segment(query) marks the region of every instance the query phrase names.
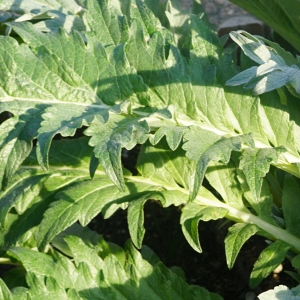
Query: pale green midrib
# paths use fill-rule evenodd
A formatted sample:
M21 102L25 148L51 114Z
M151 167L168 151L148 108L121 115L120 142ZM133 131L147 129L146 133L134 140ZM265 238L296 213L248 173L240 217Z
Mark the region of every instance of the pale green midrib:
M275 238L283 241L294 247L294 249L300 253L300 239L299 239L286 231L271 224L263 220L256 216L237 209L227 204L220 201L206 198L200 195L195 198L194 202L200 205L204 205L212 207L220 207L224 208L228 210L226 218L234 220L236 222L240 222L248 224L252 224L256 225L263 230L267 232ZM151 180L151 179L138 176L123 176L126 178L136 182L141 182L156 186L161 186L161 184ZM189 191L185 189L180 187L176 188L167 185L167 183L162 186L167 190L176 190L185 194L189 196Z
M76 105L80 106L87 107L102 109L108 110L109 109L113 107L103 103L99 104L93 103L95 104L78 102L68 101L64 101L55 99L41 99L29 98L19 97L5 96L7 97L0 98L0 102L13 102L14 100L28 102L26 103L31 102L46 104L65 104Z
M300 253L300 239L299 239L286 231L271 224L263 220L256 216L237 209L229 205L218 200L214 200L197 195L194 202L200 205L205 205L211 207L220 207L224 208L228 210L226 218L231 219L236 221L234 222L239 222L256 225L263 230L267 232L275 238L283 241L291 245L294 249ZM166 190L174 191L178 191L186 195L189 195L189 190L179 187L170 186L166 183L162 185L162 183L154 181L149 178L138 176L125 175L124 178L133 182L145 183L151 186L156 186L159 188L163 187ZM89 177L89 172L87 168L82 168L60 167L53 170L54 171L78 171L85 172ZM96 170L95 175L103 176L107 177L107 175L104 171L100 170ZM20 168L33 169L42 169L38 166L23 166Z
M55 175L56 170L57 171L76 171L83 172L89 175L89 165L83 165L79 167L73 166L75 167L65 166L58 167L54 165L50 165L49 170L45 172L41 167L40 165L24 165L24 164L20 166L19 169L26 169L24 170L32 169L41 171L41 174L44 174ZM96 170L95 174L103 176L103 175L107 176L105 172L100 170Z
M288 152L283 152L278 155L277 162L272 162L272 166L273 165L297 177L300 177L300 173L297 167L291 164L296 163L300 163L300 158ZM227 138L241 135L236 133L230 132L222 131L212 126L205 123L201 123L192 119L188 120L183 120L177 117L175 122L174 118L167 121L174 124L174 126L184 126L182 127L196 126L214 133ZM158 128L159 120L156 116L155 118L151 117L149 118L145 117L150 127L155 129ZM263 143L263 142L254 139L255 147L258 148L270 148L271 146ZM242 145L242 149L248 148L250 147L246 145ZM152 122L155 126L150 126ZM163 119L162 122L166 122ZM163 126L164 124L160 125Z
M133 109L132 115L138 116L142 119L139 120L146 120L150 127L151 131L155 130L167 124L170 125L186 127L192 126L196 126L214 133L224 137L229 137L240 136L236 133L223 131L216 128L208 124L197 121L191 119L185 120L181 119L180 116L176 116L176 121L173 119L164 119L163 117L159 118L158 116L147 116L144 112L134 111ZM110 114L115 114L115 112L110 110L113 107L102 103L100 104L95 104L75 102L46 99L15 98L9 96L5 98L6 102L15 100L24 101L28 102L29 101L46 104L69 104L100 109L108 110ZM300 158L288 152L284 152L279 154L277 163L272 163L273 165L290 173L296 176L296 177L300 177L300 173L297 167L290 164L295 163L300 163ZM255 140L255 148L268 148L272 146L265 144L260 141ZM249 147L243 144L242 148L247 148Z

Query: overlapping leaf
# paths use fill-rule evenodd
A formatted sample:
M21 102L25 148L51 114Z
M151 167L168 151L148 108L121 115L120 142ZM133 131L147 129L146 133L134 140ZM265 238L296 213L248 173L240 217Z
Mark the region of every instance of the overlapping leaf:
M257 297L261 300L268 300L268 299L276 297L278 299L286 299L297 300L299 297L299 285L296 287L290 290L287 286L281 285L280 285L271 290L262 293ZM280 298L278 298L278 295L280 295Z
M299 36L300 33L299 28L299 7L294 0L288 0L283 2L278 0L272 1L274 0L257 0L249 0L245 1L241 0L229 0L232 2L246 10L261 20L266 24L276 31L285 39L299 51L300 51Z
M277 160L279 152L284 152L284 149L279 148L265 148L263 149L254 149L256 150L247 149L244 151L240 161L239 168L243 169L243 173L244 173L251 191L255 199L258 200L260 196L262 184L263 182L263 178L269 170L270 163Z
M26 277L28 288L23 288L19 289L19 300L27 294L33 299L108 299L186 299L187 296L190 299L217 300L221 300L221 297L209 292L203 288L195 286L190 286L180 277L175 273L167 268L160 262L153 266L149 262L142 258L141 254L136 250L129 241L124 248L127 258L125 265L122 265L113 254L109 251L103 259L99 256L95 246L91 245L87 246L80 238L73 236L66 236L65 239L69 247L74 258L75 264L66 258L60 257L56 259L46 254L23 248L14 247L10 248L9 253L19 260L23 265L27 272ZM5 296L5 299L14 299L15 292L18 288L10 292L1 279L0 284L0 293ZM31 257L35 258L34 262Z
M263 178L271 163L299 177L299 169L292 163L299 163L299 101L294 96L284 102L285 91L269 93L260 97L254 97L240 88L224 87L225 82L237 73L229 55L224 54L216 36L202 15L184 16L186 37L183 44L177 43L177 34L173 32L177 23L171 9L163 23L172 30L165 29L147 6L147 1L88 0L78 2L85 10L83 14L85 29L81 32L64 29L43 31L38 27L29 23L13 22L8 25L23 41L19 44L13 37L0 37L0 111L9 111L15 116L1 124L0 157L0 178L7 188L0 196L0 220L5 228L1 241L3 250L25 239L26 231L37 230L37 242L41 250L58 234L79 220L85 226L101 211L107 218L118 209L128 207L129 228L135 245L140 247L145 232L143 226L143 205L149 199L159 200L164 206L186 204L189 200L196 200L184 207L181 221L184 234L195 251L201 251L197 228L198 222L225 217L255 224L243 227L239 232L246 232L241 240L237 239L237 232L231 232L229 244L235 246L228 261L231 266L243 242L258 229L267 230L272 238L277 239L282 235L283 242L274 243L272 251L280 254L270 266L264 258L258 263L253 274L255 278L263 278L287 252L286 240L299 250L299 241L277 229L270 217L270 204L272 196ZM96 260L99 266L109 264L108 282L103 283L103 292L122 298L129 291L131 300L143 296L131 290L133 284L141 283L139 291L146 292L153 282L139 281L139 275L148 276L152 271L165 298L186 297L177 281L175 290L160 283L165 270L161 268L157 273L147 265L144 271L131 267L123 270L112 255L105 263ZM81 297L70 284L68 294L50 270L45 279L29 273L28 280L32 286L39 286L53 297ZM93 295L101 277L92 277L97 273L88 260L77 259L75 274L84 279L75 282L88 288L84 297ZM122 175L121 148L131 149L138 144L144 144L138 160L138 170L141 176ZM52 139L58 134L64 137L72 136L83 126L89 127L83 132L91 139L76 140L70 147L51 147ZM217 167L206 176L218 193L217 198L201 186L208 165ZM35 159L28 159L17 173L13 175L30 152L35 137L38 162L48 173L39 169ZM239 174L230 158L233 151L243 151L241 166L244 174ZM69 240L69 246L75 252L85 252L83 244ZM239 192L229 191L228 182L242 188ZM279 65L282 61L271 51L269 56ZM219 161L227 167L226 171L218 170ZM251 214L245 205L251 206L257 216ZM286 152L277 151L280 145L285 145ZM71 147L84 149L80 155ZM288 220L289 230L294 226L294 221ZM266 272L257 273L261 265ZM15 248L11 251L27 254ZM133 280L127 278L130 269ZM70 159L70 164L65 164L64 159ZM95 149L83 148L88 144ZM51 157L55 162L51 168ZM129 249L133 258L137 256ZM91 157L89 173L88 162Z
M244 136L239 136L226 139L222 138L218 135L202 129L196 127L191 130L186 132L184 137L186 141L183 147L186 151L186 155L197 162L196 166L196 170L191 179L191 184L190 189L191 193L190 198L192 201L196 196L200 186L201 185L208 165L211 160L217 161L221 161L224 163L228 163L230 158L231 152L233 150L237 151L241 149L243 143L247 143L250 147L253 146L253 142L251 136L246 135Z
M277 240L262 251L258 259L254 265L254 267L250 276L250 286L253 287L257 286L260 282L270 274L274 269L278 267L285 258L286 254L290 247L287 243L282 242L281 240Z
M202 251L199 240L198 225L200 220L204 221L215 220L225 217L228 211L225 207L212 207L202 206L197 204L189 203L182 211L181 219L180 221L182 228L184 234L187 240L194 250L201 253Z
M0 193L0 197L1 225L3 229L0 240L0 248L2 252L8 247L17 243L22 243L22 239L26 238L26 233L36 226L39 225L43 218L43 214L52 202L55 201L55 194L61 189L71 186L74 182L83 180L89 178L88 165L88 160L92 150L87 145L86 139L74 141L62 141L59 143L54 143L50 153L51 162L55 165L59 166L60 170L52 170L48 173L37 169L37 160L33 157L27 159L25 167L17 172L10 181L6 190Z
M228 233L225 240L225 245L227 264L230 269L232 268L238 254L240 250L243 245L251 236L255 234L258 230L257 226L256 226L252 224L247 224L237 223L229 228Z
M210 184L221 196L224 202L228 204L232 207L242 210L247 211L247 209L243 201L243 197L244 193L242 189L238 180L238 175L236 169L235 164L231 161L226 164L226 168L224 168L224 164L211 161L209 164L207 171L205 175L206 179L208 180Z
M299 66L296 65L297 61L290 53L286 52L274 43L270 43L275 48L265 45L264 41L268 43L268 41L262 38L257 38L245 32L234 32L230 33L231 38L239 45L248 57L260 65L259 67L254 66L240 73L227 81L227 85L239 85L244 84L244 88L252 90L255 95L257 95L271 91L282 87L285 85L290 85L299 95L300 89L300 84L299 77L300 73Z
M32 50L23 44L18 46L11 38L4 38L2 42L12 49L5 53L6 69L14 73L14 82L3 82L3 87L10 86L10 90L3 90L3 102L20 100L35 107L37 102L47 105L41 113L42 121L37 122L38 130L38 157L41 164L47 168L47 155L53 136L58 133L64 136L72 136L82 125L89 126L96 117L105 124L112 105L129 98L132 106L134 117L134 109L141 106L163 108L171 104L175 106L177 133L170 128L165 132L172 150L178 146L184 130L182 125L193 125L207 129L202 134L204 139L213 132L218 140L225 135L237 139L236 132L245 133L252 131L256 142L263 142L268 145L269 139L275 146L274 139L273 117L269 119L263 107L255 103L255 99L247 96L247 101L239 99L238 103L249 102L246 107L257 107L253 112L240 114L241 108L237 111L236 96L225 92L219 84L225 81L225 65L228 74L235 72L226 55L222 57L221 48L212 30L207 27L203 18L191 17L190 31L192 48L190 61L186 59L174 45L170 34L160 26L158 21L142 1L137 1L135 6L130 7L131 13L119 18L122 13L129 10L129 3L122 5L112 4L106 1L98 2L91 0L86 2L86 14L91 14L88 35L84 38L74 31L68 36L63 30L59 33L42 33L28 23L15 22L10 25ZM121 166L119 156L122 143L116 148L112 136L105 148L116 153L102 159L102 165L116 184L122 187ZM194 197L201 182L205 168L199 168L199 161L193 186L191 199ZM96 14L104 22L100 29L96 23ZM152 131L150 115L145 115L145 120ZM294 132L282 140L282 145L287 139L294 139ZM36 135L36 132L27 138L27 146ZM161 137L162 131L157 131L155 144ZM73 102L73 109L66 110L68 104ZM261 116L252 123L255 113ZM211 155L214 159L219 160L221 155ZM19 160L18 165L26 155L26 150ZM6 68L10 61L15 68ZM12 169L5 177L6 179L16 169ZM30 94L31 89L35 91L34 98ZM166 128L162 122L157 127ZM146 125L136 129L143 131ZM229 148L236 149L233 143ZM136 142L143 143L145 138ZM138 112L138 120L142 116ZM203 60L203 55L209 58ZM294 157L291 162L298 160ZM99 124L99 128L106 125ZM97 153L96 158L101 159ZM299 127L294 126L294 131ZM216 63L219 67L217 72Z

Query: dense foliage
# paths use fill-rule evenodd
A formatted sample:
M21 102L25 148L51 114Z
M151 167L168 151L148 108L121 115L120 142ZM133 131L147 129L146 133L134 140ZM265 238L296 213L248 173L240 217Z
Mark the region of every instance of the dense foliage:
M239 67L235 66L236 52L224 51L199 2L195 0L192 14L181 12L178 0L163 2L159 5L155 1L127 0L31 1L0 1L1 18L0 57L0 111L5 120L0 125L0 175L2 191L0 195L0 221L2 228L0 239L2 262L17 264L0 283L0 296L7 299L222 299L202 288L186 285L181 270L168 270L149 249L141 246L145 235L143 205L150 199L159 201L164 206L182 206L181 224L183 233L193 250L201 252L198 230L198 222L226 218L236 223L229 228L225 243L227 263L231 269L243 244L254 234L261 234L269 240L269 245L263 250L253 268L250 280L250 287L256 286L288 256L296 269L300 269L300 201L299 197L300 157L299 81L299 60L273 42L241 32L232 33L232 37L243 49ZM124 250L105 241L86 227L100 212L107 219L119 209L127 209L128 225L132 241L127 243ZM137 175L132 174L121 165L122 149L132 150L136 145L142 145L137 162ZM296 271L292 276L300 282L300 276ZM293 295L298 292L282 289ZM78 138L79 128L84 133ZM140 254L135 248L143 249Z

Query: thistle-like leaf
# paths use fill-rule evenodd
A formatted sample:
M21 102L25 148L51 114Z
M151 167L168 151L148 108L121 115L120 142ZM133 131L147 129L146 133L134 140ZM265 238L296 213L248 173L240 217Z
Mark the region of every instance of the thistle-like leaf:
M227 264L229 269L231 269L232 268L238 254L244 243L260 229L255 225L251 224L249 224L238 223L228 228L228 233L225 239L225 247Z
M252 147L253 145L253 141L250 135L240 136L229 138L222 138L218 135L202 129L195 127L185 133L184 137L186 141L183 147L187 152L186 155L197 162L196 167L195 173L192 175L190 185L190 200L194 200L202 183L208 164L212 160L216 161L220 161L224 163L228 163L230 156L232 150L237 151L241 149L243 143L245 143Z
M183 234L184 234L188 242L194 250L200 253L202 252L201 245L200 247L198 228L198 224L200 220L204 221L215 220L225 217L228 211L226 208L220 207L207 207L192 203L190 203L183 208L180 222L182 227Z
M264 176L266 175L269 170L269 167L272 162L276 162L278 158L278 155L286 150L282 147L280 148L276 148L254 149L245 149L243 153L240 161L239 168L242 169L247 181L247 183L254 197L257 201L259 199Z
M190 299L217 300L222 300L220 296L210 293L206 290L197 286L190 286L179 276L174 272L165 267L161 262L153 265L146 261L129 241L124 248L127 258L125 265L121 265L117 259L110 251L104 259L101 259L95 246L85 244L80 238L73 236L67 236L65 239L71 251L75 264L65 258L59 257L57 260L46 254L23 248L11 248L9 252L12 255L22 263L27 272L26 277L28 288L23 288L20 292L19 296L28 294L34 299L41 299L43 293L45 299L54 299L50 297L59 297L59 299L83 299L87 298L92 299L110 299L113 297L124 300L131 299L186 299L187 296ZM1 292L5 295L11 296L11 293L2 281L0 281ZM29 262L33 256L38 259L29 265ZM11 297L6 299L15 299Z
M266 248L262 251L258 259L254 265L254 267L250 276L250 288L254 288L276 268L277 268L284 259L287 253L291 246L286 243L281 241L282 240L278 240L271 244Z
M141 248L143 239L145 233L144 222L144 212L143 208L146 201L150 199L155 200L159 200L164 208L172 204L180 205L180 202L186 203L188 197L179 191L175 191L163 190L155 193L147 193L141 194L141 196L135 200L130 202L128 208L128 213L127 218L130 235L133 243L137 248Z
M85 132L85 134L92 137L89 144L94 147L94 154L95 158L98 158L99 162L113 182L122 190L125 188L121 163L121 153L122 147L131 150L137 143L143 144L148 138L149 127L146 121L139 121L133 118L126 118L116 115L107 123L103 125L103 122L94 122Z
M300 72L299 68L296 64L297 60L293 59L294 64L291 64L291 55L281 48L279 54L277 52L279 46L274 43L270 44L276 47L275 49L264 44L269 42L266 39L255 37L246 32L240 31L230 33L231 38L239 45L248 57L260 65L257 67L252 67L244 71L227 81L227 85L237 85L244 84L244 88L253 90L253 94L257 95L268 92L288 84L293 87L298 94L300 93L300 85L299 76ZM288 60L286 62L284 58Z
M284 158L289 169L293 167L290 163L299 162L297 135L299 128L296 114L290 119L288 114L293 114L295 103L289 102L287 107L278 109L278 95L263 99L261 103L256 99L244 93L242 97L221 86L235 70L228 55L223 55L221 46L211 28L206 25L205 17L191 16L184 29L190 32L190 43L192 47L187 44L181 53L168 30L163 28L144 2L135 0L135 6L117 1L101 1L87 0L83 16L88 27L84 32L59 30L59 32L44 33L29 23L19 22L10 23L10 27L19 35L24 43L18 44L12 37L1 37L0 54L3 59L1 69L4 73L1 79L1 110L6 109L12 112L18 104L23 112L41 105L40 118L33 124L26 120L26 135L22 138L26 143L27 150L22 152L18 147L14 148L15 154L10 158L9 165L18 166L29 152L31 140L35 138L38 130L38 155L41 165L47 168L47 155L53 136L58 133L64 136L72 136L78 127L91 125L98 117L104 121L118 112L112 106L128 99L132 106L124 115L140 123L143 116L149 127L149 131L153 133L160 128L166 128L171 125L163 122L151 122L152 114L144 115L143 111L153 112L154 108L163 109L173 104L175 112L172 125L166 136L171 149L175 149L180 143L182 128L193 125L204 129L220 138L229 138L252 132L258 148L270 146L269 141L275 146L285 145L288 151ZM111 142L112 157L102 161L111 161L107 166L107 172L120 188L122 184L119 159L120 147ZM5 181L18 167L2 171ZM203 169L197 165L197 185L201 180ZM155 140L155 144L161 137L162 131L158 131ZM68 7L67 11L75 14L79 11ZM189 51L189 59L181 54ZM193 197L198 187L194 184L193 191ZM5 129L13 134L12 126ZM113 162L115 171L110 171ZM281 120L280 127L277 120Z
M208 180L210 184L221 196L223 201L231 206L236 208L240 210L248 211L245 206L243 201L243 197L244 193L237 178L238 175L236 171L236 167L234 163L230 161L226 164L226 168L224 168L224 164L212 161L208 165L207 171L205 175L206 179Z
M176 150L179 145L182 141L183 136L185 131L188 130L184 127L176 126L163 126L158 129L155 133L155 135L150 137L149 139L152 144L155 145L165 136L167 141L168 145L173 151Z

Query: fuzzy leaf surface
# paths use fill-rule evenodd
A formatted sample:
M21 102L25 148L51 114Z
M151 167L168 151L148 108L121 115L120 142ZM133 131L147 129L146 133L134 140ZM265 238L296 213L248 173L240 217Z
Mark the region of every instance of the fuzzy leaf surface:
M278 286L273 289L260 294L258 297L261 300L277 299L280 300L300 300L299 291L298 292L296 288L291 289L291 290L287 287L283 285L279 285L281 286Z
M247 211L247 210L243 202L243 191L241 187L240 183L237 178L238 176L234 162L230 161L226 164L226 169L223 163L215 162L211 161L209 164L207 171L205 175L206 179L208 180L210 184L222 197L225 203L229 204L229 205L238 209Z
M249 187L255 199L259 199L264 176L266 175L269 170L270 163L277 160L278 156L278 152L279 153L285 150L280 148L279 149L273 148L266 148L264 149L245 149L242 156L240 161L239 168L243 170Z
M295 0L288 0L283 2L278 0L275 1L271 0L264 1L266 0L249 0L245 1L241 0L229 0L233 3L241 7L255 16L261 20L266 24L276 31L285 39L290 43L300 52L299 37L300 33L299 28L300 23L298 18L300 11L299 6L295 4Z
M228 228L228 233L225 239L225 247L227 263L229 269L231 269L232 268L238 254L244 243L260 229L255 225L251 224L249 224L238 223Z
M198 205L190 203L183 208L180 222L182 227L182 230L187 240L194 250L200 253L202 252L201 245L200 247L198 228L198 224L200 220L204 221L215 220L225 217L228 211L226 208L220 207L207 207Z
M88 168L89 164L88 160L92 150L87 144L87 138L70 141L66 140L54 142L49 154L50 159L52 166L50 172L46 173L42 170L38 170L38 163L33 152L23 164L23 169L18 171L12 178L9 183L6 190L0 193L0 213L3 230L0 241L1 251L6 249L11 245L15 245L17 241L21 242L24 235L32 228L40 224L44 212L55 199L56 193L61 189L66 188L74 183L74 182L89 178ZM53 169L54 166L60 166L60 171ZM12 209L16 210L17 214L11 214Z
M0 281L0 296L2 299L13 300L13 297L8 288L5 284L3 280L1 278Z
M271 244L266 248L262 251L258 259L254 265L253 269L250 276L250 285L253 289L256 286L274 270L284 259L288 250L290 249L290 245L280 240L278 240Z
M110 299L115 298L127 300L132 299L186 299L187 296L189 299L222 300L220 296L210 293L206 290L197 286L190 286L185 283L183 279L174 272L168 269L160 262L155 265L151 265L148 261L144 260L141 255L129 241L124 249L127 256L126 263L123 267L112 253L108 253L104 260L99 256L95 247L84 243L80 238L73 236L66 236L65 239L75 260L75 264L70 262L66 265L65 260L61 258L55 259L46 254L23 248L11 248L10 253L14 255L24 266L27 272L26 278L29 288L26 292L34 299L54 299L50 297L61 297L58 299ZM1 287L7 295L11 295L4 283ZM29 264L32 255L38 259L35 263ZM74 286L70 287L71 281ZM43 268L38 264L42 263ZM41 297L44 292L44 298Z
M121 113L138 122L145 121L151 134L160 129L154 137L154 145L164 134L172 150L179 146L186 126L199 127L219 139L238 139L236 133L242 136L252 132L257 148L269 146L269 142L276 146L286 145L288 152L284 159L287 170L298 175L298 170L292 169L291 163L300 161L298 153L299 148L296 137L299 132L299 120L289 119L289 113L295 112L292 102L287 109L278 110L276 97L259 101L244 92L242 97L222 85L235 71L228 55L223 55L221 46L213 31L206 23L205 17L190 16L190 25L184 29L190 32L190 42L192 49L185 48L190 54L190 61L180 52L169 31L160 26L159 22L143 2L137 0L135 5L122 4L118 1L101 1L87 0L85 14L90 16L89 29L80 33L73 31L66 33L64 29L58 32L46 33L42 32L29 23L23 21L9 24L25 43L19 44L11 37L1 37L0 52L3 59L1 68L5 74L2 78L0 98L1 102L1 109L17 105L25 107L24 112L38 105L45 105L40 112L41 119L34 125L26 120L26 135L21 139L26 141L27 150L22 152L15 147L16 154L10 157L9 165L18 166L29 152L31 140L37 135L38 139L38 156L40 164L47 169L48 161L47 157L52 138L58 133L64 136L72 136L79 127L92 125L95 119L104 124L113 115ZM112 155L102 160L107 172L116 184L124 188L119 157L121 146L113 143L107 143ZM150 112L156 109L164 109L170 105L174 106L174 112L172 126L159 119L154 120ZM191 199L195 196L203 177L206 163L203 158L198 164L191 187ZM114 105L128 99L131 106L127 111L119 112ZM16 167L7 171L3 168L2 173L5 180L15 171ZM221 154L215 149L214 159L219 159ZM11 132L14 128L12 123L5 131ZM96 23L97 19L104 21L103 27ZM135 141L143 144L145 139ZM215 148L222 148L220 143ZM232 144L231 149L237 148ZM281 120L280 127L277 120Z
M252 67L240 73L227 81L227 85L237 85L244 84L244 88L253 90L253 94L257 95L271 91L282 87L283 86L288 84L295 89L296 93L300 93L300 84L299 77L300 73L299 66L296 65L296 59L294 59L294 64L285 61L283 57L278 54L276 50L264 44L268 40L256 38L245 32L234 32L230 33L231 38L239 45L248 57L260 65L259 67ZM287 52L285 56L289 56Z
M191 177L191 184L190 189L191 191L190 200L194 199L202 182L208 165L211 160L220 161L224 163L229 163L230 155L233 150L237 151L241 149L243 142L253 147L253 142L251 136L247 135L234 137L226 139L219 136L208 131L198 128L194 128L185 133L184 137L186 141L183 147L187 152L186 156L191 159L196 161L196 168L195 172Z

